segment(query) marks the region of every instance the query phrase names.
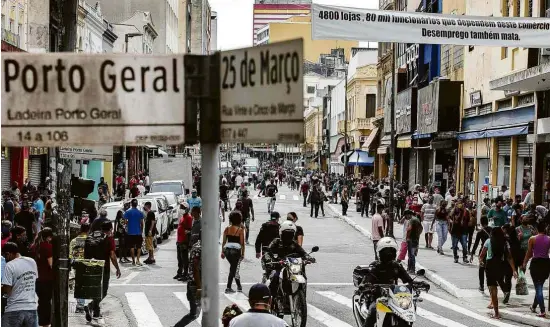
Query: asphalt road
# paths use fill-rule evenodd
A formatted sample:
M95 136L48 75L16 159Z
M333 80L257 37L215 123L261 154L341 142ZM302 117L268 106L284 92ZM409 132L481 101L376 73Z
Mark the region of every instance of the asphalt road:
M317 260L316 264L308 266L308 327L356 327L351 309L351 299L354 289L352 282L352 269L359 264L367 264L374 260L372 243L344 222L338 219L330 209L325 208L326 217L313 218L309 217L309 208L304 208L301 199L296 191L290 191L286 186L281 186L275 208L284 218L287 212L295 211L299 218L298 223L305 231L304 246L306 250L316 245L320 247L320 251L314 255ZM124 312L130 321L130 326L143 327L159 327L172 326L188 311L185 293L186 289L185 284L174 280L177 268L175 237L175 232L161 244L156 252L157 264L148 266L134 267L126 264L122 266L122 279L112 280L109 294L117 298L122 302ZM477 313L473 303L461 302L432 286L432 290L419 305L417 326L426 327L446 326L451 327L494 327L518 326L514 323L492 320L487 316ZM250 286L255 283L261 281L261 263L256 259L253 245L249 245L240 271L244 292L226 296L224 292L229 268L228 262L220 259L220 308L235 302L247 310L247 295ZM268 217L266 199L256 197L253 191L256 221L252 223L250 241L254 241L261 225ZM200 322L195 322L189 326L200 326Z

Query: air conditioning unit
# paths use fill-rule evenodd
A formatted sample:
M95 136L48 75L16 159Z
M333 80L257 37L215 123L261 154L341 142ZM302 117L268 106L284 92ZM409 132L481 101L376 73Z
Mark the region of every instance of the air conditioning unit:
M541 48L541 55L544 56L550 56L550 48Z

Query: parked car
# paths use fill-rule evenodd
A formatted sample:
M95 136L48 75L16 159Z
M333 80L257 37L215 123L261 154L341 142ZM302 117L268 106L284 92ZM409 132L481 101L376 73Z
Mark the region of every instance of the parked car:
M171 222L170 228L173 229L177 228L178 222L180 217L183 216L183 212L180 208L181 201L179 201L178 196L173 192L157 192L153 193L148 193L147 196L153 196L151 197L159 196L163 196L167 199L169 206L174 208L168 211L168 216L170 217L169 221Z
M170 223L168 215L169 210L174 209L169 205L165 196L150 196L152 197L146 196L137 198L139 208L143 209L144 204L147 202L152 202L151 210L155 213L156 221L157 221L156 226L159 234L157 236L157 243L161 244L163 239L168 239L170 232L169 227Z
M178 198L178 202L181 202L185 200L185 195L186 195L184 182L180 180L165 180L163 181L156 181L151 184L149 193L167 192L171 192L175 193Z

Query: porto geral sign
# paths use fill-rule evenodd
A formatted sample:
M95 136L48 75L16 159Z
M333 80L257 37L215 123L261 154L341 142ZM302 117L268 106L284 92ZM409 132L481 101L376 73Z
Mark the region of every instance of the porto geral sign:
M2 59L2 143L6 145L41 145L46 146L114 144L179 144L184 142L184 68L182 55L149 56L61 54L16 54L4 53Z

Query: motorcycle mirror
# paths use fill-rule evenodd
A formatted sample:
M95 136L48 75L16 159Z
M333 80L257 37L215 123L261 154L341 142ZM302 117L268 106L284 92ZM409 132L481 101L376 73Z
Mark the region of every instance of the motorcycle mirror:
M319 251L319 247L318 246L314 246L311 251L312 253L317 252Z
M426 269L421 269L417 271L416 274L418 276L424 276L426 271L424 270Z

